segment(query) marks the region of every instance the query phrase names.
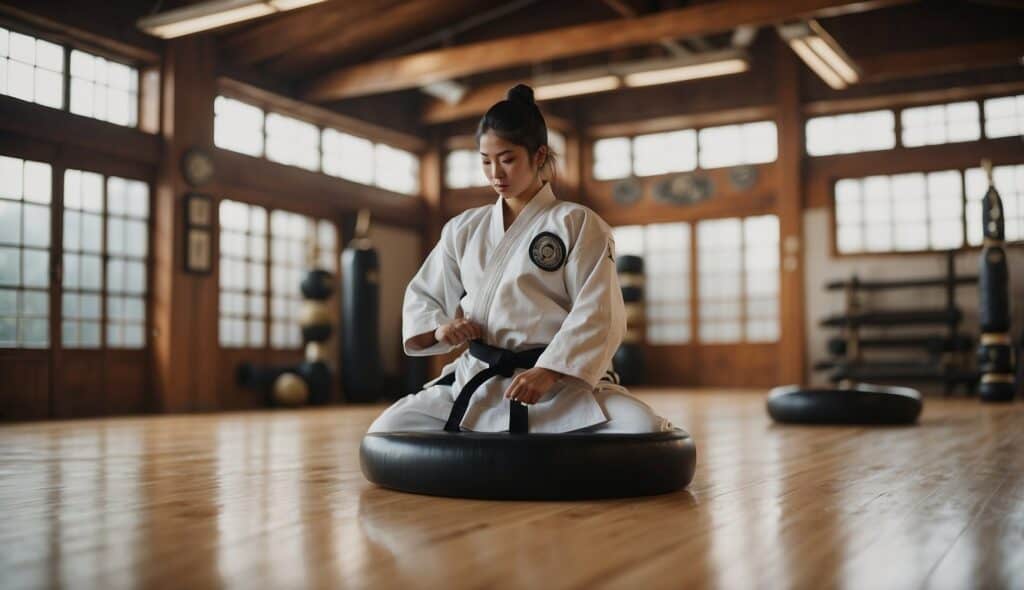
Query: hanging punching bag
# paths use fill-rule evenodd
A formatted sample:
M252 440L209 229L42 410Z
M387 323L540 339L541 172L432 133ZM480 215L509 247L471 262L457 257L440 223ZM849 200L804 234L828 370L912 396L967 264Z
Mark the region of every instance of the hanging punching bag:
M1000 197L994 186L991 162L986 160L982 164L988 176L989 188L982 201L983 244L979 266L979 319L982 332L977 354L980 376L979 393L982 401L1011 401L1015 393L1014 350L1010 333L1010 318L1009 275L1004 244L1004 212Z
M626 386L641 384L645 381L645 358L643 344L645 339L644 274L644 262L641 257L632 255L620 255L616 261L616 265L626 313L627 329L620 346L613 357L613 368L618 373L621 383Z
M352 402L374 402L381 398L380 375L378 310L379 306L378 261L377 253L368 237L369 223L369 211L363 209L359 214L356 229L356 236L346 247L341 257L342 345L342 380L345 398Z

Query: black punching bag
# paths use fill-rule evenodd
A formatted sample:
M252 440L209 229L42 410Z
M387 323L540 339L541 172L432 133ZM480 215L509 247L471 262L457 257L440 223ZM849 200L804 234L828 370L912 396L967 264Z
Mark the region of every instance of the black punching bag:
M644 261L640 256L622 255L615 261L625 307L627 326L622 342L613 358L613 366L622 384L627 386L645 383L645 357L643 347L645 327L644 288Z
M977 352L980 376L979 393L982 401L1011 401L1015 393L1014 349L1010 333L1010 288L1008 268L1004 243L1004 212L1000 197L994 186L991 163L986 160L983 165L988 176L990 186L982 201L982 215L984 240L979 265L979 320L982 334Z
M342 379L345 399L352 402L374 402L381 398L379 346L379 313L378 255L367 235L369 227L369 211L360 211L355 237L344 250L341 258L342 300Z

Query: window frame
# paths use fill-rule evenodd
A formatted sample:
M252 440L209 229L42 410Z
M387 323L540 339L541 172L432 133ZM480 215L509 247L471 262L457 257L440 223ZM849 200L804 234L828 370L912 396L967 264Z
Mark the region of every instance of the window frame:
M327 269L337 278L339 270L340 245L342 240L340 224L333 218L317 212L301 211L281 207L276 204L274 199L252 198L233 190L224 191L215 199L218 216L216 223L218 245L223 231L219 214L221 203L230 201L250 207L257 207L263 209L266 215L266 226L262 236L265 243L265 258L261 262L264 273L264 281L265 313L262 317L263 325L263 343L259 345L225 345L221 338L221 322L225 317L221 310L220 298L224 291L221 285L221 266L220 261L223 256L219 251L216 272L218 300L217 309L217 327L215 339L218 350L223 353L242 352L256 352L273 354L301 353L303 345L300 343L297 347L287 346L275 346L273 339L273 324L282 321L274 315L273 300L278 292L274 292L274 252L273 215L279 212L287 215L300 217L314 222L318 247L323 248L323 239L320 233L324 223L329 224L334 231L333 242L333 252L328 254L320 250L317 264L321 265L325 257L329 255L333 263L333 268ZM327 301L333 310L337 295L337 290ZM291 317L285 321L298 323L298 317ZM295 241L289 236L282 236L285 241ZM230 318L238 319L242 317L231 313ZM238 289L232 288L230 292L239 293ZM249 296L248 286L244 293ZM248 310L244 319L248 321ZM295 267L288 265L289 271ZM296 291L300 287L296 284ZM251 234L247 231L246 236Z
M26 35L59 46L63 54L62 89L62 106L58 108L31 101L26 101L3 92L0 97L23 101L40 107L63 112L67 114L92 120L125 129L132 129L148 133L155 133L158 131L148 129L144 121L146 110L147 95L144 78L150 70L158 70L161 60L160 56L143 49L134 51L135 55L129 56L92 43L87 43L71 36L39 30L20 22L0 18L0 27L10 32ZM137 76L135 104L136 120L134 125L123 125L87 115L81 115L71 111L71 53L75 50L132 68Z
M873 252L843 252L838 249L838 226L836 214L836 204L835 193L836 185L847 177L836 177L829 180L829 195L826 206L829 217L829 230L831 234L830 244L831 256L837 258L887 257L892 256L931 256L951 251L955 253L965 252L980 251L983 246L970 244L967 226L967 206L970 201L967 192L967 171L975 168L974 166L968 167L959 166L943 168L938 170L923 170L852 177L851 178L858 180L872 176L897 176L903 174L921 173L926 174L948 170L954 170L960 173L961 213L961 230L963 234L963 244L956 249L938 250L927 249L921 250L906 250L902 251L892 250ZM1024 246L1024 235L1021 239L1011 240L1006 240L1005 245L1012 247ZM1024 157L1019 162L1007 164L996 164L995 168L1006 166L1024 166Z
M778 150L772 161L749 164L744 163L704 168L701 164L701 131L723 127L739 127L742 134L748 125L770 123L773 127L778 142L778 124L775 118L758 117L754 119L741 119L730 123L695 125L649 132L604 136L592 138L588 143L589 160L587 164L588 170L587 175L590 182L611 183L631 178L656 178L670 175L717 171L742 166L767 166L775 164L778 160ZM693 132L694 153L694 166L683 170L652 174L636 174L635 167L636 148L635 142L638 137L657 136L688 131ZM617 176L599 179L595 174L598 161L595 145L599 142L609 140L624 140L628 141L628 163L629 173L624 176Z
M214 101L223 98L239 102L262 112L261 134L262 144L258 154L250 154L216 143L215 136L214 147L275 164L353 183L409 198L420 198L422 194L422 184L420 178L422 167L422 154L387 141L379 141L361 134L352 132L309 116L298 114L268 100L261 100L221 87L215 94ZM308 168L298 164L279 162L268 157L268 121L272 115L300 122L314 127L317 131L316 151L317 155L315 168ZM369 142L372 150L373 172L368 183L352 179L341 174L335 174L325 171L335 166L325 166L324 135L328 130ZM410 158L413 165L413 191L403 192L389 188L378 181L378 160L380 152L389 150L396 151ZM216 114L213 122L216 129Z

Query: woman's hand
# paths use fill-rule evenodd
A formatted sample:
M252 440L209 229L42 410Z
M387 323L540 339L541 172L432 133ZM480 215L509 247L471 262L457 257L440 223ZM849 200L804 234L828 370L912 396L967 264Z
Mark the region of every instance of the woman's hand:
M467 341L483 337L483 330L479 325L465 318L459 318L449 323L439 326L435 331L433 335L437 342L442 342L454 346L462 344Z
M539 366L525 371L515 376L509 388L505 393L505 398L528 405L534 404L564 376L560 373Z

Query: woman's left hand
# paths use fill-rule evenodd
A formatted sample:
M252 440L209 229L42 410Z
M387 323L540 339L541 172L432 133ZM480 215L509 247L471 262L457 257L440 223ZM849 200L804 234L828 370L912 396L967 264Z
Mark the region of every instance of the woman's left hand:
M505 398L528 405L534 404L556 383L564 376L560 373L539 366L525 371L515 376L509 388L505 393Z

